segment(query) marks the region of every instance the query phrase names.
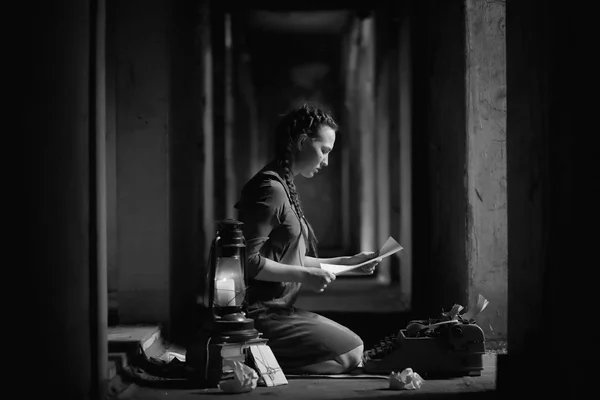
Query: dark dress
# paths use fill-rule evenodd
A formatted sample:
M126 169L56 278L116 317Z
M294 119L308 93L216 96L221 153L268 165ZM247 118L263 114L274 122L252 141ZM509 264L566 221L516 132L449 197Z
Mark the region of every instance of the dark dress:
M300 220L291 203L287 186L283 177L283 173L271 164L258 173L244 186L240 200L235 206L239 211L238 219L244 223L243 230L247 247L247 272L248 284L247 295L249 316L255 320L255 327L268 342L278 362L284 371L306 366L333 359L363 344L362 340L353 332L347 328L320 315L294 307L301 284L292 282L270 282L253 279L264 266L265 257L284 264L299 265L303 266L306 253L306 243L300 227ZM302 222L306 233L306 224Z

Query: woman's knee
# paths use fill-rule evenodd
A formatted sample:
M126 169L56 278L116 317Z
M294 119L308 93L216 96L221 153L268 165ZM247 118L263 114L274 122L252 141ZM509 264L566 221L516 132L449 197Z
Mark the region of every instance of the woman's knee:
M362 344L348 352L329 360L315 364L309 365L304 367L288 369L284 367L285 373L302 373L325 374L340 374L350 372L361 365L363 353L363 346Z
M364 345L362 344L348 352L343 354L339 356L336 360L341 366L344 371L349 371L361 365L364 349Z

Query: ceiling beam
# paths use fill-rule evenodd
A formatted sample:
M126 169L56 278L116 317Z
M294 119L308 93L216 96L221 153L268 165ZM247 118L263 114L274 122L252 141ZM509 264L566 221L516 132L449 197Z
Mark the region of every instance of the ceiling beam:
M371 11L378 4L386 0L349 0L345 1L341 0L313 0L293 1L271 0L252 0L241 2L238 0L227 0L223 2L227 11L248 11L255 10L278 11L313 11L336 10L355 10L359 12Z
M348 23L351 12L347 10L307 11L300 11L280 12L260 10L246 12L246 25L250 28L256 30L284 32L309 33L332 33L336 34L341 33L344 28Z

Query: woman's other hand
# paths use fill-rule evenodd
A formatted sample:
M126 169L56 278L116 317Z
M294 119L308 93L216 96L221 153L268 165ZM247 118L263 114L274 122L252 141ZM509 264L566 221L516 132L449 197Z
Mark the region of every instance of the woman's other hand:
M353 265L360 264L371 259L372 261L360 267L360 270L364 273L369 275L373 274L376 267L381 262L381 258L375 258L378 256L378 252L364 251L353 256L347 257L344 261L344 265Z
M336 276L332 273L323 269L319 268L309 267L305 269L306 273L302 282L303 285L310 290L317 292L323 292L327 288L328 284L335 280Z

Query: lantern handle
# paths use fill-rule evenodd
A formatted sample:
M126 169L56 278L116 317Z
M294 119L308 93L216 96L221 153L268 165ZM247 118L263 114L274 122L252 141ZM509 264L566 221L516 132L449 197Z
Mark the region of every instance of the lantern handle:
M221 237L217 235L214 240L215 256L216 258L220 257L220 253L218 249L219 242L221 241Z

